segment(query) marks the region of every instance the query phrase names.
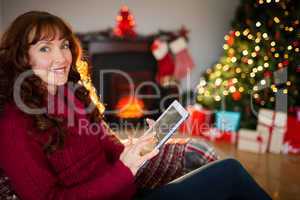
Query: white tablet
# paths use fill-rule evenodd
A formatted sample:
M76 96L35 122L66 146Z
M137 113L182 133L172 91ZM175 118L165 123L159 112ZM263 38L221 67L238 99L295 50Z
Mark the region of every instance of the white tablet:
M160 116L155 122L151 128L147 130L145 134L153 132L156 132L157 144L156 142L155 148L159 148L174 134L176 129L186 120L189 114L187 110L176 100L170 104L170 105Z

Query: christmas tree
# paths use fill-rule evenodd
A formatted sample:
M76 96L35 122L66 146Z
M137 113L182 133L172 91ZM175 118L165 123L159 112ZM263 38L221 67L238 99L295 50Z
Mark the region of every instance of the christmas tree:
M123 5L121 9L118 16L116 17L116 21L117 23L115 28L114 29L114 34L119 37L135 37L136 35L136 33L134 29L135 27L135 21L133 16L130 12L127 6Z
M291 113L294 108L300 104L299 91L300 82L299 33L299 27L300 1L296 0L242 0L240 5L237 10L232 26L231 30L224 38L226 43L223 45L224 53L214 66L206 70L197 87L197 102L211 109L222 109L241 112L242 116L241 127L255 128L256 120L253 110L257 110L261 107L275 109L277 98L287 99L287 107ZM287 73L287 78L283 77Z

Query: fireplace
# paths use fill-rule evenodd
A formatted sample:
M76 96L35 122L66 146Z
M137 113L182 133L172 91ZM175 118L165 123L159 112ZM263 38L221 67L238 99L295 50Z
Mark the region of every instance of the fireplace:
M109 122L119 122L124 120L137 123L142 122L147 117L156 118L160 112L157 108L159 108L159 103L160 97L156 89L158 86L155 82L156 62L149 49L149 42L145 41L97 41L89 44L89 50L92 66L92 79L97 91L101 96L103 101L106 106L106 110L105 114L106 118Z
M139 70L137 71L121 71L129 76L132 82L130 82L121 74L116 73L116 74L107 75L104 79L110 79L106 82L106 86L104 86L103 95L104 102L110 102L107 105L107 111L111 111L110 115L111 120L116 120L120 119L124 120L139 121L138 119L155 116L155 108L157 108L160 97L158 95L155 99L155 89L153 88L153 72L146 70ZM150 96L151 94L152 98L146 98ZM151 82L152 84L146 84Z
M107 122L121 122L128 121L136 123L144 123L144 119L147 117L156 119L162 113L161 101L164 96L170 94L170 92L175 94L174 98L166 101L163 107L167 107L173 99L178 99L178 91L173 88L170 90L162 88L155 82L155 76L157 67L157 63L152 54L150 48L153 38L142 38L135 40L128 40L105 37L101 37L97 34L93 35L87 35L81 39L84 49L88 52L92 66L92 80L98 93L106 107L105 115Z

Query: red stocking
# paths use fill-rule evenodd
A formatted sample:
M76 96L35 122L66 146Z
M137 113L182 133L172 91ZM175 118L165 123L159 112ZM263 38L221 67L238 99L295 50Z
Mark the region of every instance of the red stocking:
M195 66L194 63L194 62L187 48L187 44L185 39L182 37L179 38L175 40L176 41L171 42L170 46L171 50L174 55L175 59L175 69L174 76L179 80L185 77L191 69Z
M169 79L167 78L173 76L174 72L174 62L171 54L169 51L167 43L158 39L157 39L153 42L152 47L152 52L157 61L158 64L158 68L156 76L156 81L162 85L163 85L167 84L163 82Z

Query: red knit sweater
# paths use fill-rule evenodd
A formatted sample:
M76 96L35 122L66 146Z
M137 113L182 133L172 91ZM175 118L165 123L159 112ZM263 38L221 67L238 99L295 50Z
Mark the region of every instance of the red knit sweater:
M8 104L0 120L1 133L0 134L0 166L11 180L12 185L22 200L81 200L124 199L131 199L135 191L134 178L131 172L119 159L120 154L124 147L112 136L107 135L101 123L100 130L97 134L87 131L79 135L79 129L78 120L82 119L86 119L86 115L75 114L75 126L66 126L67 132L64 148L56 151L52 154L48 155L44 154L42 147L54 131L51 130L44 134L37 133L37 131L34 127L32 118L24 114L14 104ZM58 105L67 105L62 98L55 97L55 110ZM66 117L66 113L72 111L72 107L68 104L61 115L62 117ZM82 103L75 99L75 105L82 107ZM60 116L57 112L54 115Z

